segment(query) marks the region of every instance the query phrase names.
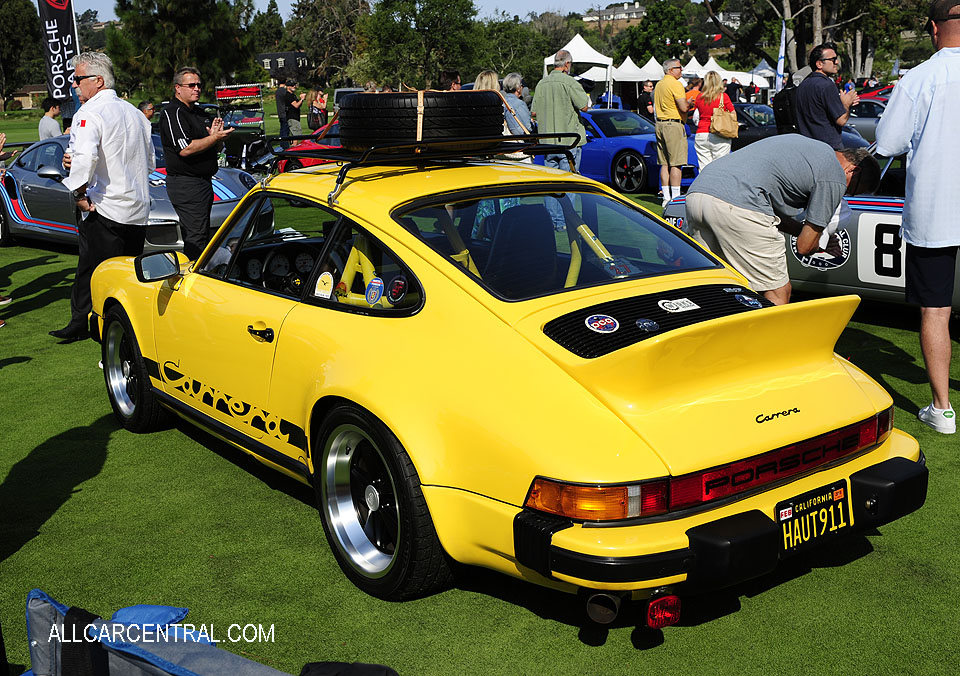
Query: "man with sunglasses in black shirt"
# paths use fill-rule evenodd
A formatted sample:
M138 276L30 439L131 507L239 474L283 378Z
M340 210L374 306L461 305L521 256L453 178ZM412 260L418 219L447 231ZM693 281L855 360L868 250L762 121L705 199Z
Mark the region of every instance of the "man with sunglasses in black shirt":
M175 97L162 111L159 124L166 165L166 186L168 196L179 218L184 254L191 260L196 260L205 247L210 237L210 213L213 202L212 176L218 171L217 155L221 143L233 130L224 128L223 119L218 117L211 121L195 104L199 98L202 85L198 69L187 67L178 70L174 76Z
M839 69L839 58L834 43L825 43L814 47L809 56L808 63L813 72L798 86L796 94L796 113L798 132L805 136L823 141L837 151L843 149L841 132L849 117L849 108L859 102L859 98L855 91L840 93L834 81Z

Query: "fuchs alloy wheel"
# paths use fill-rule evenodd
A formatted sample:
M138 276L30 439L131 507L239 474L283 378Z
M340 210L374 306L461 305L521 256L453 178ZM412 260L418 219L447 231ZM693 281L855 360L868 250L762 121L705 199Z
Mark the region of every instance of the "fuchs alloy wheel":
M327 417L317 435L317 455L314 480L326 537L342 570L355 585L367 593L384 600L398 600L427 595L449 585L450 570L430 517L415 468L399 442L379 420L360 408L344 405L333 410Z
M135 432L147 432L162 428L166 415L153 392L145 365L127 316L121 307L115 306L105 314L103 335L101 342L103 370L108 397L116 417L126 429Z
M626 193L637 193L646 187L647 175L647 168L643 157L637 153L630 151L625 151L617 156L614 161L612 175L614 186L620 191Z
M458 144L457 139L484 137L492 137L494 146L502 141L503 119L503 106L500 97L493 91L459 91L455 92L423 92L423 114L421 127L421 140L450 140L452 145L465 150L491 147L491 141ZM348 150L361 151L375 145L415 142L417 138L419 101L417 93L399 93L381 94L355 93L344 97L340 104L339 120L341 144Z

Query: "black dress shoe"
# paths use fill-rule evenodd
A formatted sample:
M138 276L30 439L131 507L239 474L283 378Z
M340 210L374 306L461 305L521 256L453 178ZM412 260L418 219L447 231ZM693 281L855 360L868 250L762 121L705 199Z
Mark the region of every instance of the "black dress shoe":
M68 324L67 326L61 329L50 331L49 335L67 342L71 342L83 339L88 337L88 332L86 327Z

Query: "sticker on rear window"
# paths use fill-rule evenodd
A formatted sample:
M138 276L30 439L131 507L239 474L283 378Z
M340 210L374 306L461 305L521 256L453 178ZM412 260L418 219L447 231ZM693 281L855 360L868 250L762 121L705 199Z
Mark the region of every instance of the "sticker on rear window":
M380 300L383 294L384 286L384 282L378 277L374 277L367 285L365 293L366 303L372 306L377 304Z
M393 278L388 285L386 293L387 300L393 305L400 303L407 293L408 284L405 276L401 274Z
M585 321L586 326L591 330L598 333L611 333L616 331L619 327L619 322L611 316L600 314L588 316Z

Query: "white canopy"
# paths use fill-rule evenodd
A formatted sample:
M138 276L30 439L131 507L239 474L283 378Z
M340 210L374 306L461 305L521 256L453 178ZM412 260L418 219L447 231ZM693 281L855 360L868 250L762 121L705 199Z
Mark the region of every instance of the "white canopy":
M573 63L598 64L612 69L613 59L602 54L594 49L586 42L582 36L578 33L565 45L561 48L571 53ZM548 70L552 68L556 52L544 58L544 77L548 72Z
M634 63L628 56L620 66L614 69L614 79L618 81L642 81L650 78L648 74Z
M716 62L715 58L711 56L706 63L702 67L702 71L707 72L712 70L716 71L723 76L727 71L723 68Z
M703 67L701 65L698 61L695 56L683 67L683 73L698 73L699 77L699 73Z
M606 82L608 75L612 76L613 80L618 80L617 76L616 69L611 69L598 66L595 66L575 77L578 79L588 79L597 82Z
M763 77L776 77L776 71L768 65L764 59L761 59L756 67L750 71L752 75Z

